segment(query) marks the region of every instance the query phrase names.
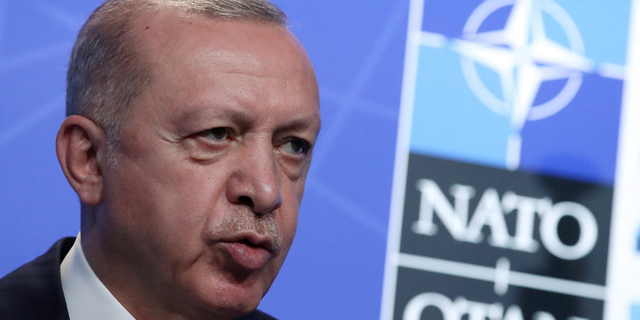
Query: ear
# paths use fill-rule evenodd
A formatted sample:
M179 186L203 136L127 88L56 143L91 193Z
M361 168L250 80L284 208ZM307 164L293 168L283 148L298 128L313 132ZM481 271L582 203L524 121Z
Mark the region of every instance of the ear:
M66 118L61 125L56 140L56 149L59 162L64 173L68 181L80 198L82 202L91 205L96 205L102 202L102 197L103 183L101 166L106 153L107 140L104 130L98 126L92 121L84 117L76 115L73 115Z

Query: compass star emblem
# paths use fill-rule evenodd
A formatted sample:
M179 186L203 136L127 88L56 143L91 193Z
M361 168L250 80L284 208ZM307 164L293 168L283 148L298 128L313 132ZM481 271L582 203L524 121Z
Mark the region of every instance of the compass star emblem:
M490 109L502 115L509 116L513 133L508 142L507 167L515 170L519 165L521 139L520 133L526 121L546 118L556 113L566 106L574 97L581 85L583 72L593 72L593 63L584 54L584 46L577 27L569 15L556 3L551 0L489 0L484 2L472 13L463 29L463 38L452 41L452 49L461 54L462 69L469 86L477 97ZM480 26L493 12L508 6L512 7L503 30L479 32ZM533 105L544 81L567 79L565 85L555 97L545 103ZM501 99L493 94L483 83L476 69L476 63L496 72L499 76L502 94ZM544 12L558 22L569 41L569 48L549 38L545 29Z

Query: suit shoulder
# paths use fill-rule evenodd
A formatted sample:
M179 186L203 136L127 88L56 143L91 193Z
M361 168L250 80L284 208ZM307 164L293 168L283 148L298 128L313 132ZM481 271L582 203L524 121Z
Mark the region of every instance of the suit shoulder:
M59 264L73 244L75 238L63 238L57 242L44 254L17 269L0 279L0 319L68 319L65 301L61 285Z

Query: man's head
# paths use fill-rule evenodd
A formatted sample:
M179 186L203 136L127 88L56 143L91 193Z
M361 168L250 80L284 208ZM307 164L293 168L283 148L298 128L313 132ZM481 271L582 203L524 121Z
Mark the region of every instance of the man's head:
M173 10L176 14L205 16L214 19L245 20L281 26L286 26L287 18L284 13L268 1L260 0L109 0L96 9L80 31L71 56L67 79L66 116L79 115L89 118L105 129L110 142L117 143L122 124L127 115L133 100L150 82L151 65L141 54L139 33L132 27L138 16L161 10Z
M68 118L62 123L57 142L58 154L64 173L82 201L82 245L91 267L116 298L135 316L143 318L201 318L215 316L227 318L251 311L265 294L282 265L295 235L298 211L316 137L320 126L318 92L313 70L303 49L284 25L285 17L280 11L262 1L220 0L178 1L132 0L107 3L94 14L82 31L71 62L68 95ZM115 41L106 52L95 49L99 41ZM109 61L107 67L101 69L97 61ZM101 55L97 60L84 57L95 53Z

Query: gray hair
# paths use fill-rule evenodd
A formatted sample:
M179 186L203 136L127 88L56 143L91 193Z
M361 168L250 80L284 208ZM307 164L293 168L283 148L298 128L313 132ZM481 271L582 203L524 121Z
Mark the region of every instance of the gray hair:
M284 26L287 22L287 17L281 10L267 0L108 0L92 13L80 31L72 52L67 75L66 115L79 115L89 118L106 131L110 151L119 141L123 123L130 109L132 102L151 81L151 65L143 57L135 43L136 39L131 25L137 14L151 10L173 9L185 14L201 15L215 19L240 19Z

